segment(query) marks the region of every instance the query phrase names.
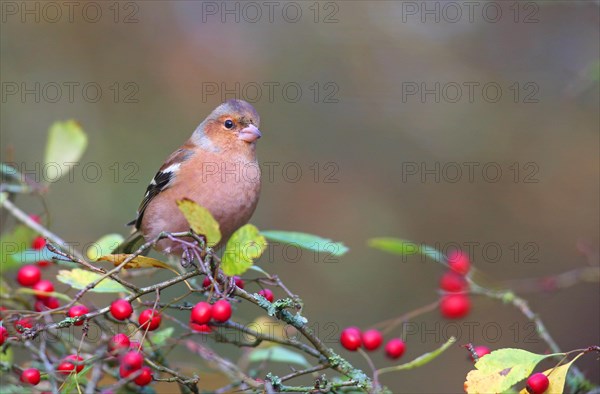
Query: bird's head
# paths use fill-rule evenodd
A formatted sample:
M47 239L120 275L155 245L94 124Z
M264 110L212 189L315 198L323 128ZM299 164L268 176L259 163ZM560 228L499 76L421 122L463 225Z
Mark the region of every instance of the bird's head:
M257 140L261 137L261 133L258 128L260 124L260 118L253 106L243 100L231 99L218 106L198 127L194 133L193 138L197 144L207 149L215 151L226 150L254 150Z

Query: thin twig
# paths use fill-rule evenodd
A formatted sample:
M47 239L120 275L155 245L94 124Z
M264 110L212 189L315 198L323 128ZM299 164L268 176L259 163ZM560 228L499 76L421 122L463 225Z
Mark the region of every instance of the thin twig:
M55 244L59 246L63 250L67 251L72 249L67 242L41 225L31 218L24 212L15 205L7 198L2 200L1 205L6 209L17 219L27 226ZM73 254L78 258L82 260L84 259L82 255L74 249Z

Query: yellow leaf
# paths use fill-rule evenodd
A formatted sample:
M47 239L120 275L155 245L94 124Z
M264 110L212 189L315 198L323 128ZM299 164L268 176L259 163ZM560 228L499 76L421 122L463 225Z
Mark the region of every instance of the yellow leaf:
M567 374L570 367L580 356L585 353L581 353L568 363L561 365L558 367L549 369L543 372L548 378L549 382L549 387L543 394L562 394L564 390L565 383ZM522 389L519 394L530 394L526 389Z
M136 256L123 267L127 269L148 268L157 268L172 269L168 265L163 262L156 259L144 256ZM105 261L112 262L116 267L132 256L131 254L113 254L99 257L97 261Z
M207 209L188 199L178 200L177 205L190 225L190 227L195 233L206 236L208 246L213 246L218 244L221 239L221 234L219 224Z

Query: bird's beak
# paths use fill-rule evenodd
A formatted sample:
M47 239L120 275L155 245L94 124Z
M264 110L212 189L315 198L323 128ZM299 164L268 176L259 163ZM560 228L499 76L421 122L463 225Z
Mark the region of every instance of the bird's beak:
M260 138L261 138L262 135L260 131L257 127L252 124L250 124L239 132L239 134L238 138L243 141L251 143L255 141Z

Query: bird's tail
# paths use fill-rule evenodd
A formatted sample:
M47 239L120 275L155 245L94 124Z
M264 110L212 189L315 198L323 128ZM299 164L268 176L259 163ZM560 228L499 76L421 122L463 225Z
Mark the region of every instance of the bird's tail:
M112 251L112 254L131 254L135 252L144 242L144 238L139 231L135 231L118 246ZM142 253L142 255L147 254L147 250Z

